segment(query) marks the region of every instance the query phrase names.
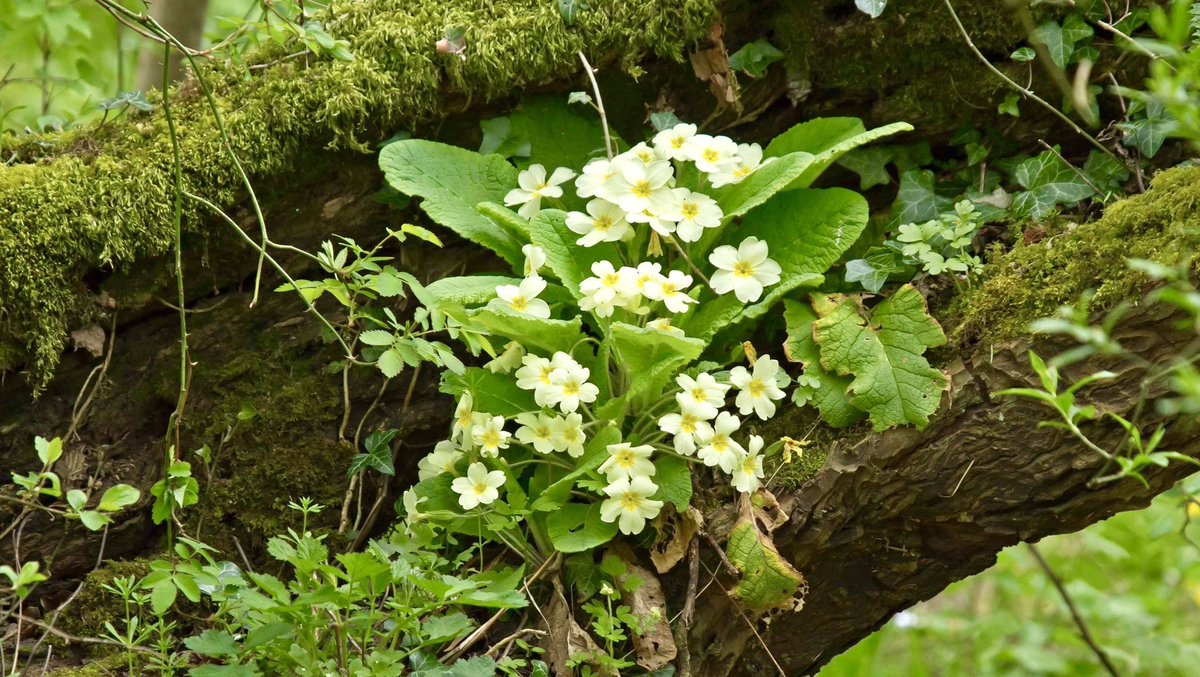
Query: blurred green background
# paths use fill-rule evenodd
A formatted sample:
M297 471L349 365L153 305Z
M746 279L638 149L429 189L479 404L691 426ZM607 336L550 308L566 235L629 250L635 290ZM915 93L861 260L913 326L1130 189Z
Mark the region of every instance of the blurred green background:
M1123 675L1200 675L1200 525L1189 524L1188 507L1200 523L1200 509L1187 498L1200 490L1200 478L1194 478L1157 499L1149 509L1116 517L1080 533L1048 539L1038 546L1052 568L1058 573L1094 636ZM1060 595L1024 545L1004 552L995 568L948 588L942 595L896 616L886 627L836 658L820 674L824 677L957 675L1096 675L1104 672L1082 639ZM48 129L99 118L98 103L132 89L139 49L159 49L118 24L91 0L0 0L0 128L12 131ZM254 0L211 0L207 28L208 42L218 37L219 17L243 18L259 6Z

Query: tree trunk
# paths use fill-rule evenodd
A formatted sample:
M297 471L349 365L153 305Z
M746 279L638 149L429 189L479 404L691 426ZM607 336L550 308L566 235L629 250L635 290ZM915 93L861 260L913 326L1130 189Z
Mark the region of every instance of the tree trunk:
M198 48L201 43L208 10L209 0L156 0L150 4L150 14L172 35L182 44L191 48ZM161 87L163 83L163 61L164 51L161 46L147 43L139 53L135 84L138 90L147 91ZM179 52L173 51L170 56L169 75L170 82L176 82L184 76L183 57Z

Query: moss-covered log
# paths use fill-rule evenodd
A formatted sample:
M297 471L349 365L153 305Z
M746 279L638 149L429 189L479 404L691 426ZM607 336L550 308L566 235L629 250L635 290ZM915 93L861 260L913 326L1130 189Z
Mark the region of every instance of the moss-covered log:
M1200 169L1165 173L1146 195L1112 206L1103 220L997 257L987 286L954 309L962 320L958 345L941 356L955 376L937 419L922 433L908 428L879 435L821 429L795 491L781 497L791 520L775 537L784 555L803 571L810 587L801 611L757 627L788 674L809 672L887 620L890 615L989 565L1005 545L1073 529L1147 502L1186 469L1182 465L1152 474L1149 489L1131 482L1091 489L1094 460L1053 431L1029 432L1045 413L1026 402L993 399L995 390L1031 380L1022 357L1024 321L1097 286L1105 299L1140 298L1143 281L1124 270L1121 257L1132 253L1173 262L1185 227L1200 218ZM576 26L566 27L553 4L539 0L440 2L433 0L334 1L330 31L353 42L355 63L281 61L248 78L221 63L204 67L233 144L261 196L274 238L309 249L333 232L373 240L397 217L371 198L382 184L368 147L401 127L463 143L475 128L480 104L500 105L522 89L572 86L578 49L598 62L631 67L650 54L642 82L612 78L629 96L617 122L634 128L659 95L701 120L715 104L676 64L706 33L718 6L702 0L592 2ZM35 385L57 368L38 399L14 372L0 382L0 468L29 467L33 435L75 434L68 442L71 487L129 482L146 490L161 473L166 421L176 402L177 316L158 297L175 284L167 258L173 241L170 147L160 113L44 139L4 139L0 181L0 368L26 366ZM207 444L214 455L190 529L230 555L261 556L264 538L289 523L281 503L304 494L339 505L352 448L339 433L345 409L338 377L322 369L336 355L294 297L268 294L258 308L247 308L256 258L221 223L188 206L184 250L194 375L185 419L185 456ZM850 10L851 2L723 3L730 45L760 37L764 26L789 55L789 68L743 89L763 110L736 134L759 139L818 112L864 113L880 122L908 118L926 135L948 134L968 109L998 95L940 13L941 0L911 0L878 24ZM228 208L239 223L254 228L240 182L196 82L177 92L186 187ZM730 601L714 586L701 597L689 643L693 675L768 674L770 662ZM402 478L450 415L428 377L402 416L403 384L383 393L368 426L403 430ZM91 569L98 544L88 533L34 521L25 530L24 557L46 557L60 581ZM494 264L485 254L461 242L450 242L447 256L411 248L399 253L405 268L426 279ZM1022 39L1007 14L986 3L963 4L964 20L988 53L1005 53ZM93 323L116 328L111 361L82 416L89 380L104 358L64 350L70 331ZM155 549L157 533L144 511L111 529L106 554L128 558ZM1125 325L1130 344L1149 357L1165 353L1179 340L1163 317L1142 312ZM933 108L933 76L942 66L981 86L966 103L941 96ZM1114 412L1129 409L1139 375L1127 372L1099 393ZM466 61L436 56L433 45L445 29L464 28L470 55ZM793 410L773 425L800 438L810 423ZM1196 431L1176 426L1173 447L1197 455ZM355 420L370 408L377 381L348 403ZM871 60L852 50L831 61L834 47L859 41ZM51 589L41 603L51 607L65 592ZM716 532L725 513L718 507L708 515ZM297 258L283 263L299 274L307 263Z

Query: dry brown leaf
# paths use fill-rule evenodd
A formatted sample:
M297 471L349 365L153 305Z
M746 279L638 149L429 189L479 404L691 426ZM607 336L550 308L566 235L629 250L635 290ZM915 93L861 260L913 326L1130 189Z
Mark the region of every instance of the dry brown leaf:
M732 108L740 113L742 107L736 78L729 66L729 55L723 41L724 24L719 18L712 26L703 42L704 47L692 53L691 58L694 72L697 78L708 83L710 90L716 98L720 106Z
M545 659L553 675L571 675L576 673L566 665L572 656L581 653L590 653L602 651L589 634L578 625L572 615L570 607L565 598L561 580L553 579L554 591L551 601L545 609L548 636L545 641ZM596 673L608 677L609 673L600 671ZM600 670L598 666L593 666L596 670Z
M693 507L689 507L686 513L679 515L669 512L664 520L664 526L669 528L671 535L669 539L661 540L650 550L650 558L659 574L665 573L670 570L685 557L690 543L692 539L703 524L703 515ZM660 528L658 533L662 534L668 529Z
M616 579L622 594L622 603L630 607L632 614L638 618L642 626L642 634L631 633L631 639L634 645L637 664L645 670L652 672L670 665L677 655L677 648L669 622L664 592L656 575L618 553L626 567L626 573ZM638 584L626 585L634 578L638 579ZM633 587L632 592L626 587Z

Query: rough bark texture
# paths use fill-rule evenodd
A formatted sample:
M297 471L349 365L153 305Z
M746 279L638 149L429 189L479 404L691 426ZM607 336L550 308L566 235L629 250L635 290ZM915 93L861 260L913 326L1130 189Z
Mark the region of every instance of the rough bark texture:
M1140 507L1188 470L1181 465L1153 474L1149 489L1131 481L1087 487L1100 468L1097 460L1061 433L1032 427L1050 413L1029 401L993 398L994 391L1031 381L1021 342L962 350L945 356L954 377L940 413L926 430L824 433L827 465L796 492L780 498L791 519L774 537L782 553L804 574L810 587L802 610L763 622L745 618L716 585L700 598L688 645L694 675L761 675L774 670L751 630L753 622L788 675L809 673L907 607L992 564L998 550L1018 542L1075 530L1122 510ZM193 228L186 242L190 342L196 364L185 422L186 457L206 443L216 456L211 476L202 474L201 505L189 513L192 532L234 557L240 547L252 561L263 555L264 538L293 523L283 504L304 494L340 506L355 425L374 400L379 381L370 369L353 372L350 432L338 436L343 417L340 376L323 370L335 356L295 298L266 292L260 307L247 309L255 258L215 219ZM789 68L743 88L747 111L759 111L755 124L730 133L759 140L818 112L862 114L876 122L914 121L923 135L946 137L960 120L977 119L958 97L926 98L942 67L967 75L954 81L959 89L974 81L992 111L997 91L951 32L937 0L912 0L873 24L846 2L728 4L731 46L760 37L763 25L789 54ZM83 416L72 414L88 397L84 385L103 359L78 351L66 354L46 392L34 400L25 381L10 374L0 382L0 468L26 470L33 466L32 436L74 433L64 465L69 487L127 482L146 490L160 476L165 452L163 434L177 391L177 315L154 297L170 298L173 282L168 257L145 257L116 274L98 272L98 262L72 258L67 269L82 291L103 292L116 301L116 340L111 363ZM256 178L275 240L310 249L334 232L370 242L405 218L371 199L381 183L372 155L308 150L288 149ZM418 454L443 432L450 411L426 374L408 413L400 414L407 375L384 392L363 429L401 428L400 478L411 477ZM661 95L689 118L704 119L712 102L671 66L652 68L641 85L614 81L628 96L610 96L618 124L638 127L648 102ZM99 544L92 533L38 519L23 528L22 557L48 559L58 585L91 569ZM420 247L389 251L421 279L488 269L496 263L477 249L451 241L443 253ZM1166 355L1189 337L1173 332L1167 318L1142 311L1123 324L1129 345L1148 358ZM1022 38L1000 10L979 2L960 9L985 51L1004 55ZM121 559L155 551L157 534L145 509L131 513L110 531L105 556ZM1128 372L1096 392L1107 409L1128 412L1137 397L1139 374ZM1176 424L1169 445L1189 453L1200 452L1195 429ZM802 437L809 424L793 411L780 418L779 433ZM366 498L390 506L389 486L372 487ZM729 515L710 510L709 529L719 534ZM303 276L305 260L283 257L284 266ZM1199 204L1185 215L1166 217L1163 228L1195 217ZM12 542L0 543L0 562L13 559ZM447 123L446 130L475 129L474 120ZM328 510L317 527L336 525L336 510ZM1111 442L1114 431L1098 425L1091 433ZM49 589L44 602L51 607L62 590ZM256 412L252 423L237 422L241 411ZM245 205L234 217L251 227ZM222 196L238 189L223 177ZM855 45L832 60L834 46ZM707 566L720 568L705 545ZM571 72L563 63L546 73ZM199 182L207 167L188 175ZM269 274L265 290L280 282Z

